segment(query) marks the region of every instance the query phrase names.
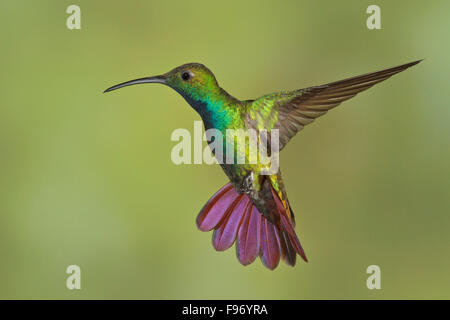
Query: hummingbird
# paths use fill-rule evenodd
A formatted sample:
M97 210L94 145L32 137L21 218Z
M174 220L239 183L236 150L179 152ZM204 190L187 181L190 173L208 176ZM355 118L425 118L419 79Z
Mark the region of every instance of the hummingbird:
M141 78L121 83L103 91L108 92L131 85L153 83L163 84L177 91L200 116L206 129L214 128L226 135L226 129L241 129L271 132L278 129L278 151L282 150L293 137L306 126L332 109L361 92L422 61L418 60L410 63L322 85L308 87L301 89L271 93L252 100L239 100L220 87L214 75L205 65L198 63L187 63L161 75ZM295 217L287 196L280 169L271 174L262 174L268 164L254 163L224 163L223 159L218 159L223 170L230 181L214 194L199 212L196 221L197 227L202 231L213 231L212 242L215 249L220 252L228 249L235 243L237 258L242 265L249 265L259 256L264 266L272 270L277 267L281 259L291 266L295 266L297 254L307 263L306 255L295 231ZM236 153L244 153L248 159L248 145L233 144Z

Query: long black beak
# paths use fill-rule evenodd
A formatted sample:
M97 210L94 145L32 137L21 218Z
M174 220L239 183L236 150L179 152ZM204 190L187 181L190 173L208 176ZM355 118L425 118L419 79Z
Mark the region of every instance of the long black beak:
M147 77L133 80L129 81L116 85L113 86L105 90L104 93L124 87L137 84L150 83L160 83L165 84L166 82L166 77L163 75L159 75L161 76Z

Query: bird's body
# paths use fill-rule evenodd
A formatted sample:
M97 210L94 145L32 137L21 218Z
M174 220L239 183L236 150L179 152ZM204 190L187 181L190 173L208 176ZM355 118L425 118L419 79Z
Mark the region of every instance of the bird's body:
M237 254L241 263L245 265L251 263L259 255L266 266L271 269L275 269L281 257L290 265L295 265L297 252L306 262L306 256L294 231L295 220L279 170L268 175L267 171L271 164L259 161L251 163L249 147L245 140L230 141L223 139L223 150L233 149L233 154L242 156L244 161L238 162L235 157L231 163L226 162L222 155L218 160L230 182L215 194L208 202L197 217L197 226L204 231L214 229L213 244L217 250L226 250L236 241ZM258 134L265 129L269 132L275 129L279 131L279 151L302 128L331 109L360 92L419 62L420 61L324 85L297 90L269 94L254 100L241 101L232 96L219 86L212 72L202 64L193 63L183 65L161 76L137 79L111 87L109 91L133 84L154 82L166 84L180 93L202 118L206 130L211 129L219 130L225 138L230 130L253 130Z

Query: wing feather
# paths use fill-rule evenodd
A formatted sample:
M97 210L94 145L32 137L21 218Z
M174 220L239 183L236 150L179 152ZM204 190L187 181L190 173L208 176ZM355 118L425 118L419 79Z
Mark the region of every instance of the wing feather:
M280 137L280 150L284 147L291 138L299 131L319 117L325 114L331 109L361 92L418 63L423 60L419 60L413 62L375 72L370 73L334 82L319 86L310 87L290 92L277 93L264 96L257 100L253 101L254 110L253 119L264 119L267 121L255 121L259 124L263 122L263 126L259 125L258 129L279 129Z

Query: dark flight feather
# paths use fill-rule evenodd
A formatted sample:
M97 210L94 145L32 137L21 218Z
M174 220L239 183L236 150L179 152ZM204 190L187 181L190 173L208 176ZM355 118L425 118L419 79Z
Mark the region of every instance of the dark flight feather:
M278 120L273 127L280 130L280 151L295 134L317 118L323 115L329 110L337 106L341 103L353 97L357 94L363 91L420 62L420 60L391 68L358 76L318 86L310 87L291 92L293 98L286 102L283 98L278 106L274 106L273 111L278 113Z

